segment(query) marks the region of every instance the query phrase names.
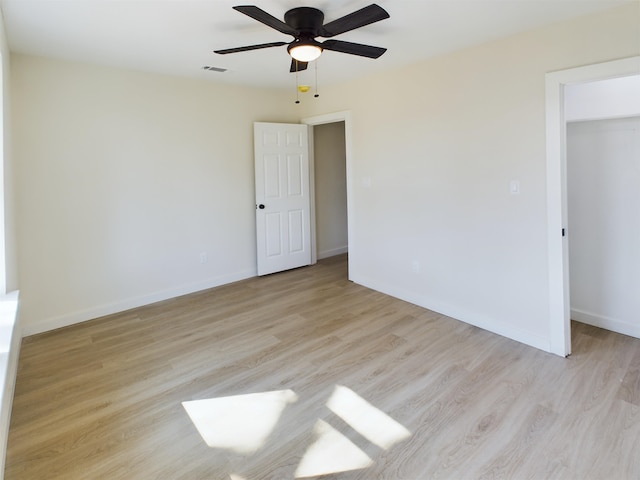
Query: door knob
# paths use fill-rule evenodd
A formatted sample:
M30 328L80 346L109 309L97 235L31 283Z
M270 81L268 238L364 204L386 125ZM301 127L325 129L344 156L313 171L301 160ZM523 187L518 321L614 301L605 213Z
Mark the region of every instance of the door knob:
M265 205L263 204L259 204L258 207L260 209L264 209L265 207Z

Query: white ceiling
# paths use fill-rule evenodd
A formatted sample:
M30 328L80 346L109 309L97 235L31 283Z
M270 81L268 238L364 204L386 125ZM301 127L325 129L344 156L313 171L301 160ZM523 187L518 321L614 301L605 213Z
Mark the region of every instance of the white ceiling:
M218 49L292 39L232 9L233 5L251 4L252 1L218 0L0 0L10 48L14 52L169 74L212 79L220 82L288 88L292 85L294 74L288 73L290 62L285 46L221 56L212 52ZM318 61L318 77L321 84L330 84L415 62L455 50L547 24L637 1L631 0L586 1L580 0L437 0L377 0L378 4L389 12L391 18L335 37L343 40L385 47L389 50L377 60L326 51ZM299 6L311 6L324 10L326 23L370 4L373 0L255 0L254 4L281 20L286 10ZM227 68L225 73L208 72L201 68L206 65ZM315 69L310 67L300 81L310 81Z

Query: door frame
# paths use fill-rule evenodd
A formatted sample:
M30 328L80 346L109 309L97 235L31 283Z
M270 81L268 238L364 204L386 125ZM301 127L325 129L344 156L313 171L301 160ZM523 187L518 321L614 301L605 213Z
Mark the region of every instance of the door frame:
M341 111L332 113L303 118L301 122L309 127L308 142L309 140L309 162L310 196L311 244L311 264L317 263L316 222L315 195L315 167L313 126L340 122L344 122L345 144L346 180L347 198L347 243L350 253L354 244L353 225L352 226L353 212L353 194L352 196L353 168L352 131L352 118L351 111ZM351 273L351 254L348 257L348 269ZM349 272L349 280L352 276Z
M567 165L565 108L564 91L565 86L633 75L640 73L640 55L628 58L592 65L548 73L545 77L546 115L546 157L547 179L547 227L548 263L550 342L549 351L560 356L567 356L571 354L571 339L568 250L568 235L563 235L567 228L567 186L566 169Z

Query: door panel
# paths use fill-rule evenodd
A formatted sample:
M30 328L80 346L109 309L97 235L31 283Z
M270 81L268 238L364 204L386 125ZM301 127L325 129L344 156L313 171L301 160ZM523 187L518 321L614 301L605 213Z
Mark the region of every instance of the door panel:
M264 192L265 198L276 198L280 196L280 188L279 181L280 177L279 168L279 162L278 155L265 155L264 160Z
M307 130L307 125L287 124L254 123L257 246L258 275L263 275L311 264L309 176L309 160Z
M281 230L280 213L272 213L270 214L265 214L266 239L266 255L269 257L276 257L282 254L282 239L280 234Z
M304 231L304 213L301 210L289 211L289 252L291 254L300 252L304 250L304 242L305 238Z
M300 196L304 194L302 174L302 166L301 164L303 160L300 155L287 155L288 177L288 193L289 197Z

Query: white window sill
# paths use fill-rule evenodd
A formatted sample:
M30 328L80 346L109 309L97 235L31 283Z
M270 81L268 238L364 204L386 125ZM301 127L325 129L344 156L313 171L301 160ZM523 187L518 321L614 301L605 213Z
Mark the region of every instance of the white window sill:
M2 395L0 399L0 479L4 478L4 466L11 411L19 353L21 342L21 334L18 322L18 303L19 293L16 291L0 297L0 384Z

